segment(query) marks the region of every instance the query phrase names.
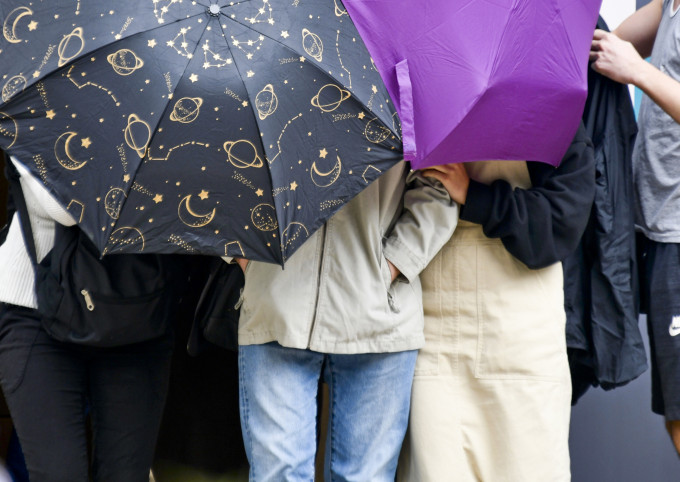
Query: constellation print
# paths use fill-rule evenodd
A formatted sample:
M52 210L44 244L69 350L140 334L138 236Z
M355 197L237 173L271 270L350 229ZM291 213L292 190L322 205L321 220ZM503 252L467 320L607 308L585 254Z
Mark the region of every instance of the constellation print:
M66 75L66 76L78 89L82 89L89 86L95 87L103 91L112 98L116 106L121 106L115 95L112 91L98 84L91 82L87 82L82 84L78 84L78 83L71 75L75 65L71 65Z

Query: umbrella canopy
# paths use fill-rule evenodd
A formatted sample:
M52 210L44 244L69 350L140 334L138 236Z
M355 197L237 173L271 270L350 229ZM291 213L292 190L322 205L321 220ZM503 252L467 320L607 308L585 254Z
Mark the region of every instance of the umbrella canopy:
M103 252L181 252L236 256L281 263L317 228L338 209L402 157L398 116L386 89L352 21L334 0L303 2L284 0L188 0L50 1L7 0L0 4L3 35L0 39L0 76L3 88L0 109L0 146L26 164L78 221Z
M398 108L402 123L405 158L418 168L445 163L492 159L535 160L558 165L576 131L586 99L588 52L601 0L360 0L345 0L344 4L363 38Z

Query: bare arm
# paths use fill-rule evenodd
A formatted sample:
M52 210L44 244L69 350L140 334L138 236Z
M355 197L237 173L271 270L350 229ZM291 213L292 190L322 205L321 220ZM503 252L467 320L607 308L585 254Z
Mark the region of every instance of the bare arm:
M680 122L680 82L663 73L640 56L632 44L619 38L615 35L601 30L595 30L589 58L594 61L593 68L600 73L618 82L636 85L677 122Z
M641 57L648 57L651 53L658 27L662 17L662 12L663 0L653 0L627 18L614 32L618 37L633 44Z

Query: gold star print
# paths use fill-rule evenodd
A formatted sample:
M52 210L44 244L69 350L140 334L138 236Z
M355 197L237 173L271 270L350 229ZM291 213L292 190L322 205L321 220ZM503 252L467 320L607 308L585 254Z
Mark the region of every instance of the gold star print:
M56 116L56 112L55 114L54 110L48 110L46 113L46 117L51 120L52 119Z
M81 140L81 146L88 149L91 144L92 143L89 137L87 137L82 139Z
M325 148L321 150L320 151L319 157L325 159L328 153L326 149Z
M290 189L293 191L295 191L298 186L296 182L294 180L290 185Z
M155 39L152 39L147 42L148 47L153 48L157 45L157 43Z
M40 74L40 71L36 71L32 74L33 78L38 78Z
M258 197L262 197L263 195L263 190L261 189L259 189L255 192Z
M372 85L372 92L375 94L379 93L378 92L378 90L376 86L374 85Z
M243 107L247 107L248 105L248 101L243 101L242 104Z
M288 31L283 31L282 30L281 35L284 38L288 38L289 36L289 35Z
M159 203L163 201L163 196L160 194L156 194L153 200L155 203Z
M365 118L365 114L364 112L360 112L358 115L359 120L360 119L364 119Z
M32 31L36 30L38 24L39 23L35 21L31 21L28 25L29 32L30 31Z
M203 200L207 199L209 197L209 193L207 191L203 190L199 193L198 197Z
M190 75L189 79L192 83L198 81L198 76L195 74L191 74L191 77Z
M248 78L249 76L249 78L254 76L256 74L251 70L250 70L246 72L247 76Z
M129 182L131 178L130 174L125 174L123 178L124 182Z
M302 57L299 58L300 62L305 62L306 58L305 60L305 57L300 56Z

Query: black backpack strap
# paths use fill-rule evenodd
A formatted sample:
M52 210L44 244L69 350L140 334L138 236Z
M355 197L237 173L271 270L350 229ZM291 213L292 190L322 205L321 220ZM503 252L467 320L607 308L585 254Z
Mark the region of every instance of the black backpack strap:
M10 194L14 208L19 214L25 245L35 269L38 263L34 239L31 227L30 220L26 203L22 188L20 182L20 174L10 159L5 156L6 166L6 173L9 185Z
M16 210L15 206L11 192L8 191L7 195L6 204L6 222L4 226L0 230L0 244L4 243L6 237L9 230L9 226ZM3 152L5 151L0 151L0 162L2 162L4 169L5 179L9 180L8 167L8 163L11 162L8 156Z

